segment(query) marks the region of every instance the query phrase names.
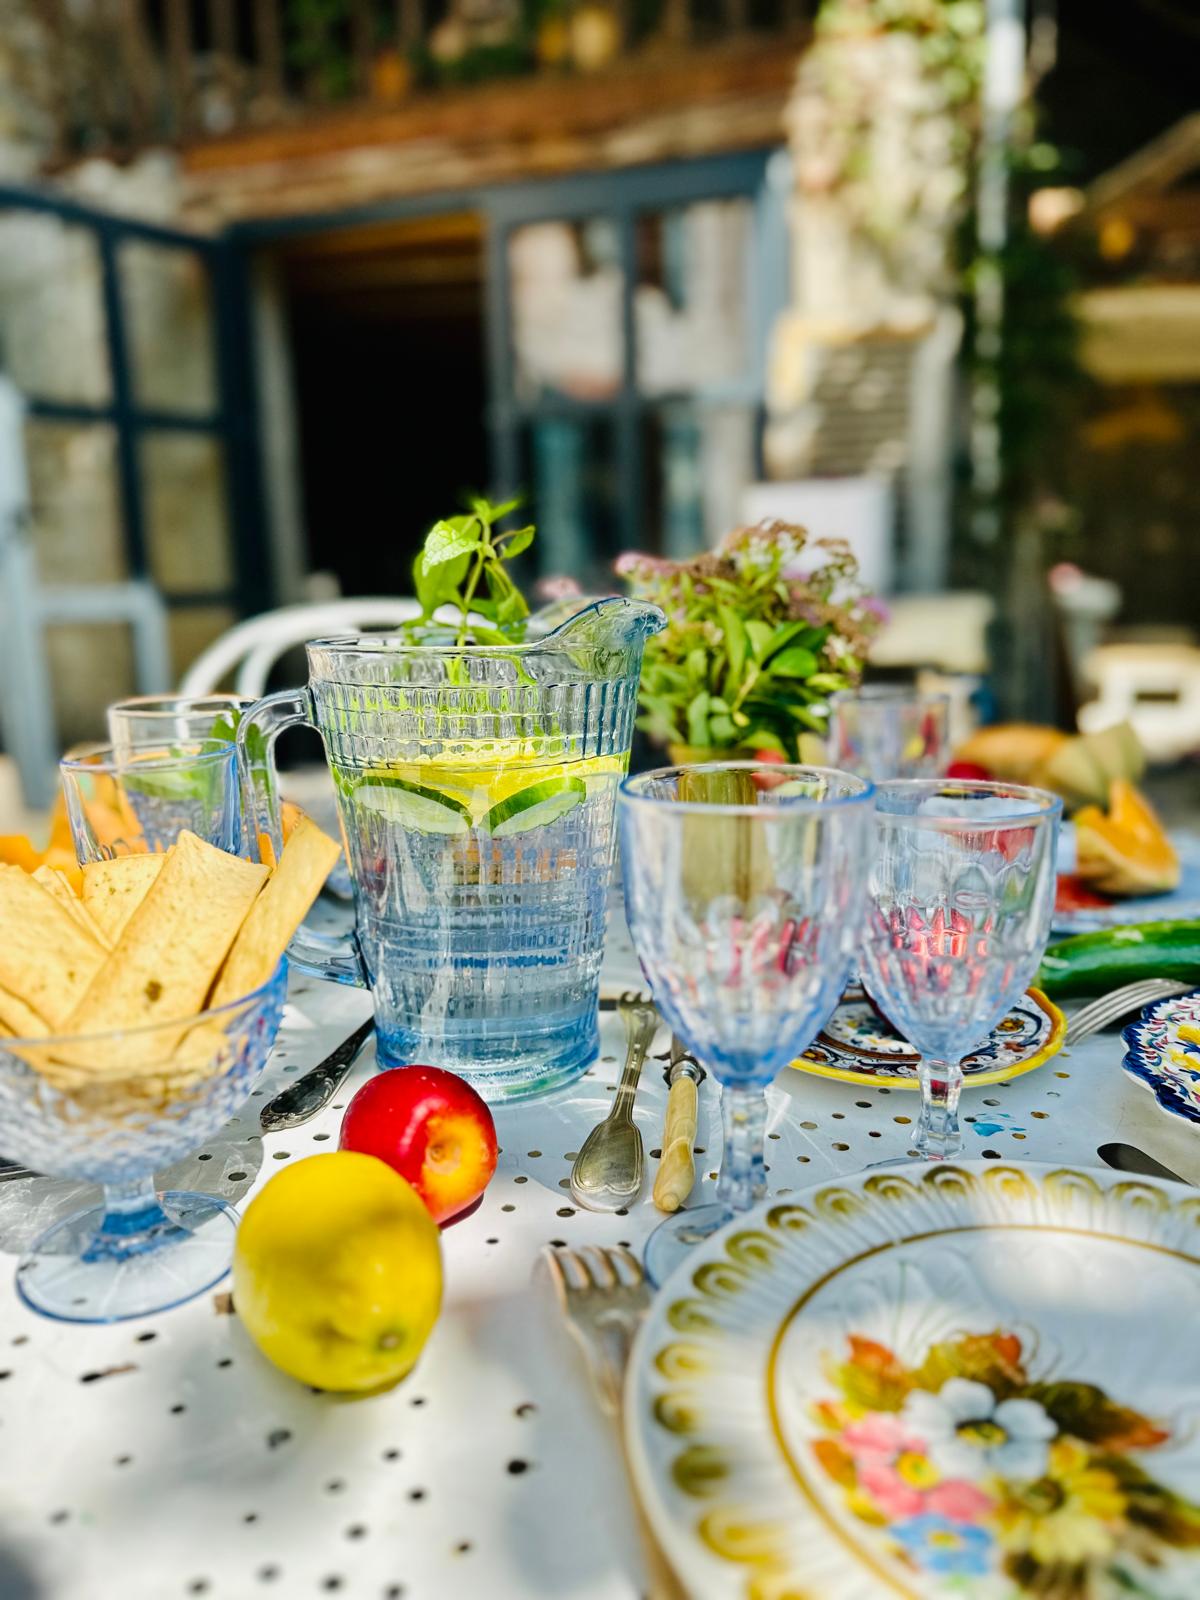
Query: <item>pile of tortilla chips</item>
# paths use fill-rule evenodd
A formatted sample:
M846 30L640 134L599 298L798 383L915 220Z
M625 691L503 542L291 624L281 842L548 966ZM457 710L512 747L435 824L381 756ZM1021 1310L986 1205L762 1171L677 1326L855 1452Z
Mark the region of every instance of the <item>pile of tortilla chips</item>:
M227 1023L215 1018L196 1023L197 1014L251 994L272 976L292 935L309 910L340 850L310 819L304 818L294 829L275 868L249 862L214 848L186 830L165 854L126 855L82 867L78 892L69 876L44 863L31 872L12 864L0 864L0 1038L19 1038L18 1054L40 1073L64 1090L145 1076L199 1078L218 1070Z

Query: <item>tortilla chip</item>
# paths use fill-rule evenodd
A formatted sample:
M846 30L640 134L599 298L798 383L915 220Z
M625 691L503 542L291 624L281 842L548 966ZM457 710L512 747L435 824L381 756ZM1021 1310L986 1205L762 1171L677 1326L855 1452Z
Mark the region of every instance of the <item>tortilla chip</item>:
M91 914L74 891L66 875L44 863L36 869L32 876L67 909L81 927L107 949L111 942L102 931Z
M294 826L272 876L245 920L221 971L209 1003L213 1007L224 1005L252 992L269 979L280 961L292 936L306 916L341 851L339 845L303 814Z
M127 924L157 878L167 857L163 854L144 853L88 863L83 869L82 903L111 945L118 942Z
M61 1029L104 964L106 951L41 884L17 866L0 866L0 986L17 996L42 1017L53 1031Z
M186 830L167 854L155 881L129 921L98 974L67 1020L69 1031L83 1033L142 1028L158 1023L177 1023L178 1027L156 1027L147 1033L58 1051L61 1058L111 1073L127 1072L133 1066L166 1061L195 1014L201 1009L214 979L270 870L214 848Z
M26 1038L46 1036L49 1030L43 1018L16 995L5 989L0 988L0 1033L11 1037Z

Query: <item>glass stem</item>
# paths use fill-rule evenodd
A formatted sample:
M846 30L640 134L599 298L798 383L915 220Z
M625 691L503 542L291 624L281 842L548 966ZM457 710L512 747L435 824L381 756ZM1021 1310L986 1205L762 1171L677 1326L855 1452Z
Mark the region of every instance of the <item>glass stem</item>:
M100 1228L82 1258L86 1261L124 1259L156 1248L179 1231L162 1209L151 1176L122 1184L106 1185L104 1191L104 1213Z
M958 1107L963 1081L962 1063L922 1059L919 1070L922 1104L920 1123L915 1141L916 1148L925 1159L952 1159L961 1151L961 1130L958 1115Z
M716 1200L737 1212L747 1210L767 1192L763 1150L767 1109L764 1091L760 1088L733 1087L727 1084L722 1087L722 1104L724 1128L724 1146Z

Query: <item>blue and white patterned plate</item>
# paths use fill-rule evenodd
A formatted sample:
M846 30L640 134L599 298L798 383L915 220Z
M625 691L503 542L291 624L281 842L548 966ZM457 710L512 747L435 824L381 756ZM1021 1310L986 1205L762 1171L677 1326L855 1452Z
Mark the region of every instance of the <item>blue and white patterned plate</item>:
M1200 918L1200 839L1190 835L1172 835L1171 841L1180 858L1181 876L1179 887L1168 893L1116 899L1109 906L1054 912L1053 933L1065 935L1094 932L1113 927L1142 923ZM1058 869L1061 874L1074 871L1074 827L1066 823L1059 831Z
M1161 1000L1145 1008L1140 1018L1122 1031L1128 1049L1122 1064L1126 1072L1150 1090L1165 1111L1189 1121L1200 1123L1200 990L1185 996Z

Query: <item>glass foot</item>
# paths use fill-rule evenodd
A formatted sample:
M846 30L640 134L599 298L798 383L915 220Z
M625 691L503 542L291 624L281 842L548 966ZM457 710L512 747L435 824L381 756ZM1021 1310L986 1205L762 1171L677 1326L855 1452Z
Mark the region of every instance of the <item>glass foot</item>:
M656 1288L661 1286L694 1247L702 1243L737 1215L733 1208L719 1203L714 1203L691 1209L680 1210L658 1226L648 1239L643 1256L643 1266L650 1283Z
M118 1238L100 1233L105 1214L102 1205L77 1213L40 1236L18 1264L15 1283L20 1297L35 1311L58 1320L104 1323L142 1316L181 1304L219 1282L229 1270L239 1216L232 1208L211 1196L187 1192L169 1192L161 1196L162 1218L146 1229Z

